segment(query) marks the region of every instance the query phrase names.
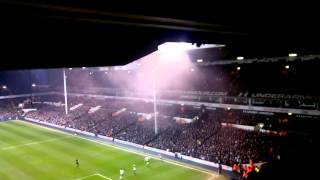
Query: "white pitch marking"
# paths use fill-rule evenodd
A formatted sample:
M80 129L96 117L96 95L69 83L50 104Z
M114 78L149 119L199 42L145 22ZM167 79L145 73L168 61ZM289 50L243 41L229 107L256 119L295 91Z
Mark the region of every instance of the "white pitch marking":
M76 179L77 180L81 180L86 179L90 177L97 176L101 177L105 179L112 180L112 179L102 175L98 173L94 173L96 174L93 174L86 176Z
M96 173L96 175L101 177L105 179L112 180L112 179L102 175L98 173Z
M34 145L41 144L54 141L64 139L69 138L71 137L64 137L60 138L53 138L41 141L36 141L28 143L22 144L11 146L1 148L1 150L6 150L15 149L21 147Z
M75 180L80 180L88 178L94 176L98 175L96 174L92 174L87 176L85 176L77 179Z

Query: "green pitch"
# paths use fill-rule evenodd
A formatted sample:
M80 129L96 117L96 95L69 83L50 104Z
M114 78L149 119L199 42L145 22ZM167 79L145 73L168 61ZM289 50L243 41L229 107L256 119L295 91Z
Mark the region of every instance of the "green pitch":
M119 171L122 167L125 171L125 175L124 179L141 180L164 180L168 179L177 180L213 180L222 178L214 174L170 162L166 161L162 161L152 158L150 162L150 166L146 166L144 162L144 156L102 144L72 135L55 131L35 125L20 121L0 122L0 180L29 180L33 179L46 180L56 179L63 180L115 180L119 179ZM132 174L132 164L136 164L137 170L137 175ZM75 159L79 159L80 166L76 168Z

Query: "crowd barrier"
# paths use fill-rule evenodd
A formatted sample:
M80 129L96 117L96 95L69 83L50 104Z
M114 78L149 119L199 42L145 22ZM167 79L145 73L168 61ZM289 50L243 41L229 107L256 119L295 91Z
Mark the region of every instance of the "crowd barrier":
M100 135L97 135L98 138L104 139L109 141L113 141L117 143L122 144L136 148L143 150L147 150L155 153L164 155L172 157L176 157L177 154L172 152L158 149L130 142L117 139L112 140L114 139L113 138ZM62 130L66 130L68 131L90 136L95 136L95 134L89 132L83 131L76 129L65 127L50 123L30 118L25 117L24 120L41 124L51 127L54 127ZM183 155L179 155L179 158L190 161L196 163L200 165L205 165L211 167L218 168L218 164L204 160ZM222 169L228 171L232 171L232 167L224 165L222 165Z

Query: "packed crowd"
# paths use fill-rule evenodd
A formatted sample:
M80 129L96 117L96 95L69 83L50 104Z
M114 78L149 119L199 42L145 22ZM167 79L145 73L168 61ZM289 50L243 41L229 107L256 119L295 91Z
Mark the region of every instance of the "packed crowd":
M6 109L0 108L0 121L4 121L14 119L18 119L19 114L18 112L8 111L8 109Z
M264 134L259 132L253 132L222 126L222 122L254 126L257 122L264 122L267 128L273 129L273 126L268 126L268 120L270 125L278 122L271 123L271 116L255 115L229 110L215 109L217 110L209 110L204 107L197 108L180 105L158 105L158 135L154 133L154 124L152 112L152 106L147 102L104 99L97 99L86 97L79 97L69 96L69 108L82 104L77 108L69 111L68 115L65 115L63 106L39 103L33 105L38 110L29 112L25 116L32 118L60 125L66 127L70 127L139 144L145 145L202 159L229 165L236 163L247 163L251 158L254 162L263 161L270 161L282 158L282 150L281 145L286 137L281 137L277 135ZM56 95L56 97L46 97L37 99L40 103L52 100L57 101L62 101L61 96ZM174 117L194 119L193 123L182 123L175 120ZM96 111L90 113L90 108L100 106Z
M141 116L139 116L137 121L123 131L116 135L115 134L115 138L139 144L143 144L143 145L152 140L155 138L154 122L153 119L147 119ZM158 119L158 132L162 132L166 130L166 128L172 124L173 124L172 118L165 117L163 116L159 116Z
M18 109L15 108L13 102L6 100L2 100L0 104L0 121L4 121L14 119L18 119L18 118L21 113Z
M229 165L236 163L247 163L250 159L255 162L279 160L283 158L284 152L283 145L288 139L288 134L281 136L278 134L267 134L255 131L252 132L221 125L221 123L228 123L254 126L258 123L264 123L264 128L276 131L281 130L292 131L295 126L289 126L292 120L288 115L254 114L237 110L218 109L214 110L207 109L203 106L197 108L184 105L158 105L158 135L154 133L154 129L153 110L150 102L117 100L107 99L98 99L86 97L69 96L69 108L79 106L73 110L69 110L68 116L64 112L64 106L58 103L47 104L43 102L51 101L56 102L63 102L62 96L55 95L51 97L38 97L37 101L30 106L38 110L26 113L24 116L59 125L66 127L70 127L93 133L131 142L174 152L178 152L182 154L202 159ZM0 106L0 119L8 119L19 115L16 109L12 109L10 103L1 103L7 106ZM193 119L192 123L184 123L177 121L174 117ZM98 110L90 113L90 108L99 106Z
M212 113L208 118L202 117L196 122L189 124L179 125L177 124L167 129L167 131L159 136L156 140L149 143L150 146L175 152L179 152L185 155L207 160L218 163L219 162L229 165L236 163L247 163L250 159L256 162L261 161L270 161L276 158L276 156L280 156L280 143L275 143L278 141L282 141L286 138L273 135L268 135L257 132L251 132L234 128L221 126L221 122L225 122L224 119L223 113Z
M223 164L227 164L230 165L236 163L246 163L250 160L257 162L261 161L265 162L273 160L275 157L273 156L280 156L280 152L273 150L281 148L274 142L279 139L281 140L285 137L276 137L272 135L267 135L257 132L250 132L233 128L224 127L222 128L218 128L212 135L205 143L198 147L197 154L202 153L206 160L212 161L218 163L219 161Z

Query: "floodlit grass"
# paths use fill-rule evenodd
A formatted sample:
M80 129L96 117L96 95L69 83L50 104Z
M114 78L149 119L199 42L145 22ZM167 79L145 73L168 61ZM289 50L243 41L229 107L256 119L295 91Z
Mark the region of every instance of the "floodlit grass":
M141 180L164 180L169 179L178 180L207 180L222 179L218 175L188 167L151 158L150 166L146 166L144 162L144 156L95 142L76 136L51 130L40 126L20 121L0 122L0 179L25 180L37 179L46 180L56 179L63 180L99 180L110 179L115 180L119 179L119 171L122 167L125 171L125 175L124 179ZM137 171L136 176L132 172L132 165L136 163ZM75 163L75 159L79 159L80 167L76 167Z

